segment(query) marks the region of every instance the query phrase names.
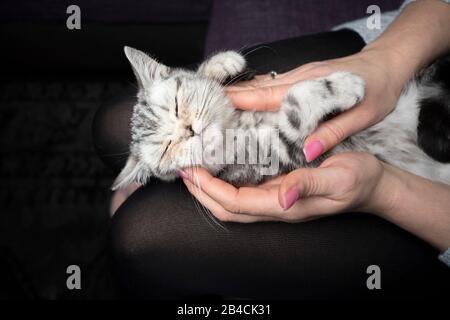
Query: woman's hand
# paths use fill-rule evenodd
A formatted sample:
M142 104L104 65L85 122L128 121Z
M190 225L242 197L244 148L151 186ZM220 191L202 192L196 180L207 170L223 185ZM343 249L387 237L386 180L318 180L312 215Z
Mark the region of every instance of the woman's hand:
M286 92L293 84L303 80L324 76L336 71L350 71L362 77L366 83L366 96L364 100L353 108L335 118L325 122L305 141L304 151L307 159L311 161L349 136L362 130L380 121L394 109L401 91L405 84L415 73L435 59L450 50L450 43L448 35L450 24L450 5L441 1L424 1L414 1L408 5L378 39L368 45L359 53L343 58L305 65L272 79L267 76L258 77L256 80L227 88L228 94L237 108L249 110L277 110Z
M228 95L236 107L245 110L261 110L268 111L278 109L284 96L291 86L300 81L324 76L337 71L349 71L362 77L366 83L366 95L363 101L348 111L320 125L312 135L306 140L304 148L305 155L308 161L312 161L325 151L335 146L349 136L367 128L380 121L394 109L402 89L412 72L399 69L407 63L395 63L401 58L396 56L394 51L388 53L384 50L367 48L361 52L347 57L320 62L316 62L307 64L280 75L275 80L268 76L258 76L253 80L226 88ZM310 145L311 141L320 141L315 143Z
M430 181L379 161L371 155L358 153L349 153L331 156L317 169L299 169L285 176L276 178L258 186L236 188L210 175L204 169L190 169L183 173L184 181L191 193L219 219L225 221L248 222L273 220L294 222L310 219L351 209L375 213L441 249L450 247L450 186ZM321 152L314 152L315 157L334 146L347 137L379 121L392 111L403 87L413 74L450 49L450 42L448 37L450 6L442 1L424 1L412 2L403 11L379 38L359 53L348 57L305 65L273 79L262 76L251 82L227 88L228 94L238 108L254 110L275 110L279 107L283 97L292 84L310 78L320 77L338 70L346 70L361 76L366 82L366 97L361 103L337 117L324 123L307 139L305 152L308 153L308 143L317 140L322 144Z
M320 167L315 169L305 168L298 169L286 175L275 178L257 186L249 186L238 188L210 175L206 170L199 168L190 168L180 173L189 191L221 221L238 222L276 221L293 222L305 221L349 210L374 213L408 231L438 248L444 250L450 247L450 186L428 180L377 160L374 156L364 153L341 153L333 156L325 160Z
M382 199L378 187L382 178L384 168L383 164L371 155L363 153L343 153L331 157L324 161L320 167L316 169L304 168L298 169L286 175L275 178L257 186L248 186L237 188L221 180L210 175L204 168L189 168L180 173L186 186L193 195L221 221L242 222L275 221L295 222L304 221L348 210L357 210L364 211L377 210L390 201L386 195ZM394 196L394 190L390 190L389 194Z

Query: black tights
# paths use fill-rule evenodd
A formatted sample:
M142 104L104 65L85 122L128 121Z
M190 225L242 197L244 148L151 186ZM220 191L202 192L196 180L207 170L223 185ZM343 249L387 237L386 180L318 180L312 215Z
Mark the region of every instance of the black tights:
M292 299L299 298L313 299L318 298L414 297L443 296L449 280L449 271L436 260L437 252L424 243L391 224L368 214L349 213L304 223L290 224L277 222L246 224L225 223L223 229L206 216L181 182L167 183L152 181L129 197L116 213L111 225L111 247L119 280L127 295L131 297L162 298L179 298L207 296L230 298ZM263 74L271 70L283 72L305 63L348 55L359 51L364 44L358 35L350 31L341 31L297 38L278 42L251 51L247 58L251 67ZM99 109L94 124L94 141L102 159L117 171L123 166L130 137L128 125L133 103L134 91L128 97ZM382 290L368 290L366 286L366 268L371 264L379 265L382 273Z

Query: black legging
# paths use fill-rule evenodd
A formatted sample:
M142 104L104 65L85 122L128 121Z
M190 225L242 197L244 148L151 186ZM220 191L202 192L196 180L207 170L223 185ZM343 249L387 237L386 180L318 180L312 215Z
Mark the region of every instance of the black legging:
M413 297L448 296L450 273L436 258L437 252L429 246L393 225L371 215L359 213L337 215L310 222L291 224L277 222L246 224L226 223L220 228L193 199L181 182L167 183L153 181L136 192L119 208L112 221L111 232L111 247L119 280L129 297L174 298L207 296L231 298L308 299L320 298ZM344 56L358 52L365 43L356 33L349 31L338 31L290 39L247 50L250 67L263 74L271 70L283 72L308 62ZM134 100L128 98L100 107L94 122L94 141L102 159L117 171L123 166L130 138L129 121ZM366 286L366 268L373 264L379 265L382 273L382 290L368 290Z

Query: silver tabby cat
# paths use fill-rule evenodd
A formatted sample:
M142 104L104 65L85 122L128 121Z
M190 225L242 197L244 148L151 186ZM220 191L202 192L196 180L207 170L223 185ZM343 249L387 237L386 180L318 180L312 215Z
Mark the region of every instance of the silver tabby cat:
M425 75L410 82L403 92L394 111L379 123L351 137L310 164L306 162L302 149L304 140L326 116L347 110L362 100L364 96L364 81L358 76L345 71L337 72L325 77L301 82L291 87L287 93L278 112L260 112L235 110L224 93L223 86L224 79L235 77L244 71L247 63L242 55L233 51L221 52L204 61L196 71L172 68L162 65L141 51L125 46L125 53L137 78L139 89L131 121L131 134L130 154L125 166L113 184L113 189L121 188L132 182L145 184L152 176L167 181L177 178L180 169L194 165L201 165L214 175L236 185L261 182L268 177L306 166L318 166L324 158L340 152L351 151L369 152L384 161L426 178L450 184L450 165L433 160L418 145L418 134L419 100L438 94L441 89L436 85L430 86ZM230 144L225 141L230 131L234 134L234 142L243 135L257 143L256 153L264 154L277 163L276 170L268 173L268 163L263 161L248 161L255 150L250 150L251 143L240 143ZM269 140L272 132L276 132L277 140ZM213 155L209 159L205 154Z

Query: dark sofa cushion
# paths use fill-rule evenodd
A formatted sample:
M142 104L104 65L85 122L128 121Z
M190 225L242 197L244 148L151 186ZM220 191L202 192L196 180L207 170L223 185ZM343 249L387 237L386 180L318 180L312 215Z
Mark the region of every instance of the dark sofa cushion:
M350 0L346 1L336 0L233 0L225 1L215 0L212 8L209 31L205 50L206 54L222 49L239 49L245 46L288 38L328 30L338 24L365 16L367 7L374 4L379 6L382 12L398 8L404 0Z
M75 2L80 7L81 13L81 30L70 30L66 29L67 7L74 3L68 0L18 1L0 1L0 42L8 45L8 50L0 51L0 66L3 73L11 74L24 73L30 74L101 73L124 73L130 76L131 70L123 52L123 45L132 46L148 52L169 65L176 66L191 64L197 62L202 58L211 2L207 0L175 0L153 1L125 0L81 0Z
M64 21L67 19L66 8L74 3L80 7L83 21L87 22L126 23L148 23L171 22L190 22L207 21L209 17L210 4L210 0L175 0L153 1L129 0L125 1L121 0L79 0L75 2L71 0L48 0L32 1L21 0L17 1L4 1L0 2L0 22L47 22Z

